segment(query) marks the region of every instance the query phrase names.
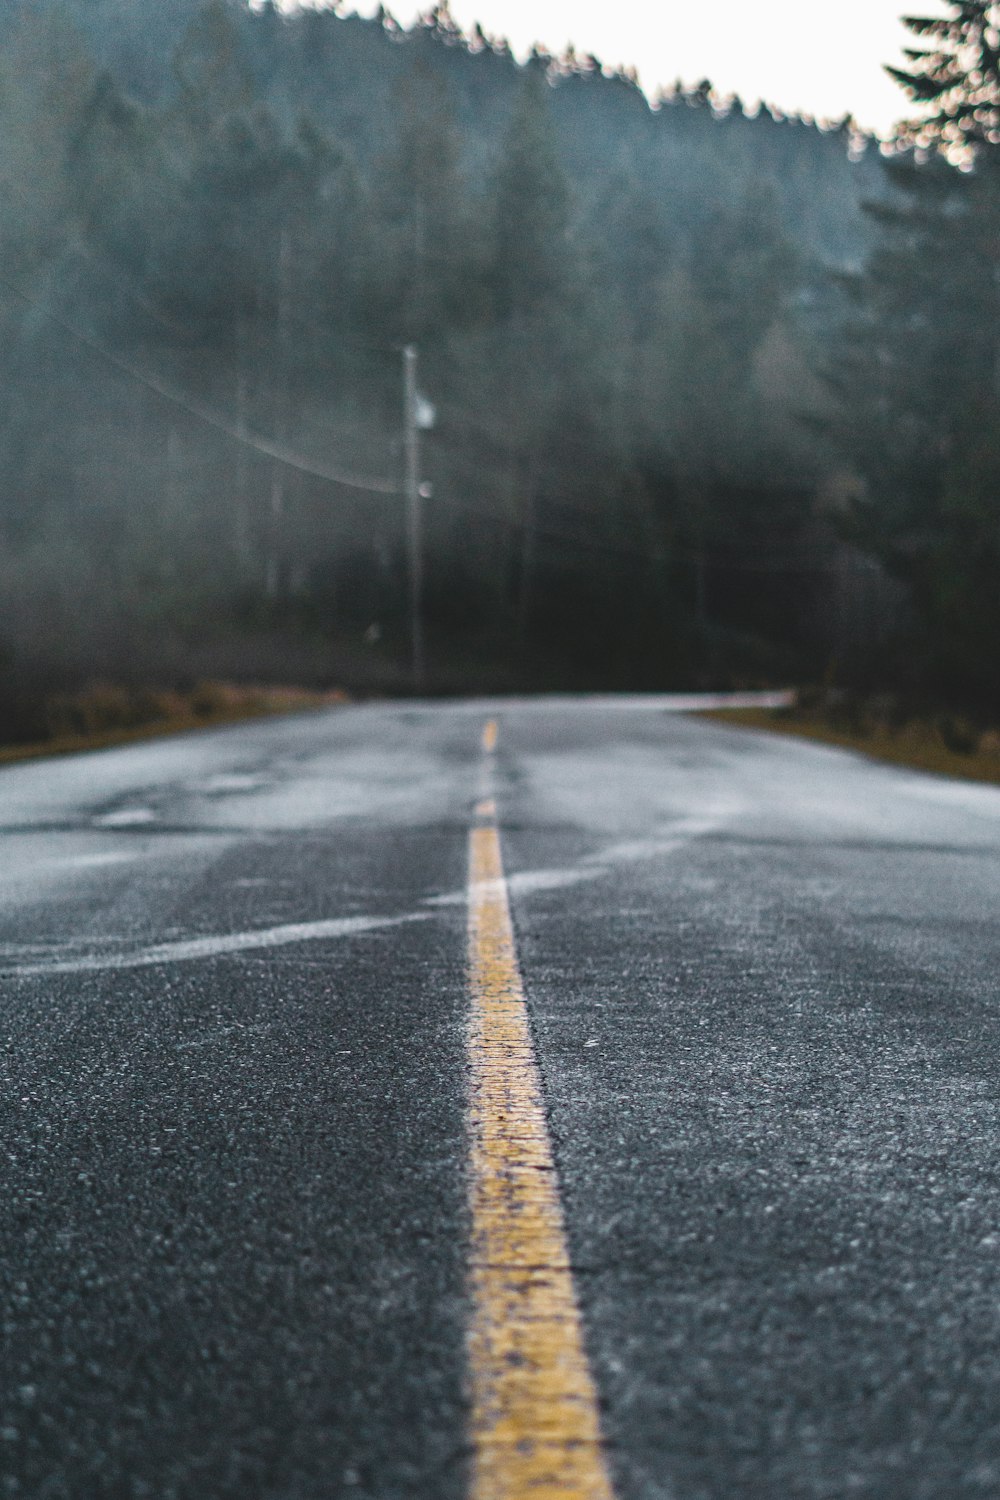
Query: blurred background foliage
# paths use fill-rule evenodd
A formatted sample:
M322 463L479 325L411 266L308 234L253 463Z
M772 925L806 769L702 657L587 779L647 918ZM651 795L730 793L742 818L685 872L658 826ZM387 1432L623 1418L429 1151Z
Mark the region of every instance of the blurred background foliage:
M716 97L708 83L648 102L632 77L576 55L515 60L503 40L460 33L443 7L406 32L384 11L372 19L224 0L10 0L0 17L0 691L7 738L39 732L46 695L71 693L90 677L183 690L205 676L397 691L409 683L401 349L412 341L437 424L425 435L428 688L665 687L824 678L954 698L977 713L1000 713L991 655L1000 622L1000 360L996 341L1000 184L988 129L914 133L883 152L847 121L821 126ZM934 104L919 59L907 88Z

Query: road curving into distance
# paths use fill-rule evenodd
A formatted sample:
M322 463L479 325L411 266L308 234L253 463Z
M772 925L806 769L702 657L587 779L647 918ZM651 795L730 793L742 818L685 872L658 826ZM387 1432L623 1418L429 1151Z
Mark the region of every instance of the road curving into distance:
M4 1010L4 1192L0 1201L0 1495L65 1500L325 1500L331 1496L441 1500L734 1500L1000 1496L1000 928L1000 790L919 775L813 744L725 727L676 712L691 700L569 699L357 706L0 770L0 988Z

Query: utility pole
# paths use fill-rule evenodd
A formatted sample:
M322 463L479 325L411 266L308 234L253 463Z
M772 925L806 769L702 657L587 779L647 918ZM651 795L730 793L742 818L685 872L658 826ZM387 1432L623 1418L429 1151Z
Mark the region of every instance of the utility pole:
M407 345L403 351L404 397L405 489L407 507L412 679L414 690L420 692L424 682L424 648L422 607L423 579L422 499L419 472L419 442L417 376L417 351L415 345Z
M290 376L290 304L289 293L293 246L290 230L283 226L278 240L277 293L278 387L274 400L274 431L279 442L286 442L288 435L288 408L287 387ZM289 549L285 517L287 475L280 463L274 463L271 470L270 511L268 526L269 549L265 564L265 592L269 598L277 600L286 590L286 577Z

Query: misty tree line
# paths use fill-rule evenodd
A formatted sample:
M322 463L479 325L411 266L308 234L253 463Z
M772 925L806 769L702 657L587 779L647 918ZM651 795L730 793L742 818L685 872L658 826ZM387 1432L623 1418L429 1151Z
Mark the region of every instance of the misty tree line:
M419 346L421 383L439 415L424 444L431 672L437 683L579 681L654 685L816 671L836 648L827 622L833 523L909 580L922 621L929 619L914 547L892 531L920 485L933 489L940 523L942 483L967 495L957 464L989 466L959 444L947 481L915 458L922 431L938 433L913 370L887 394L861 395L885 368L879 343L909 324L892 303L920 281L936 295L952 200L970 204L986 175L898 163L891 178L848 121L828 129L714 99L707 84L648 103L632 77L575 55L517 63L502 40L459 33L444 9L405 33L384 12L372 20L218 0L173 0L150 9L130 0L23 0L0 23L0 312L4 378L0 386L0 646L13 681L98 673L149 678L209 667L390 683L406 647L405 517L401 496L401 346ZM877 427L885 401L898 403L915 442L887 447ZM966 410L970 371L948 387L980 436L993 418ZM817 496L841 491L858 499L824 526ZM915 196L937 230L899 229ZM956 314L937 302L929 314L958 345ZM966 282L956 263L949 284L967 322ZM898 276L902 234L915 268Z
M889 663L898 678L995 719L1000 713L1000 682L994 662L1000 631L1000 9L988 0L945 4L945 17L906 21L913 34L910 69L895 73L911 102L924 106L916 123L900 130L900 144L912 149L885 167L891 194L869 213L878 231L863 270L847 281L850 311L828 371L834 395L832 435L862 480L845 520L855 538L906 586L912 620Z

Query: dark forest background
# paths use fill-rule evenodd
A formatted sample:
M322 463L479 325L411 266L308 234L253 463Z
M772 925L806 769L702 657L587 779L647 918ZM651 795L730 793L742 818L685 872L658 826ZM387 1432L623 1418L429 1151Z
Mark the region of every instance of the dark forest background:
M405 32L391 20L218 0L10 0L0 15L0 691L10 734L34 732L44 694L95 678L181 684L207 674L405 690L409 647L401 348L418 347L420 388L437 413L424 437L427 688L723 686L814 679L900 684L993 712L1000 570L996 269L1000 245L991 145L953 165L916 138L881 151L848 121L825 126L716 98L708 83L648 101L634 79L590 57L535 55L519 64L502 40L460 34L443 8Z

